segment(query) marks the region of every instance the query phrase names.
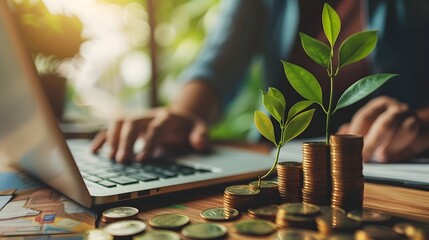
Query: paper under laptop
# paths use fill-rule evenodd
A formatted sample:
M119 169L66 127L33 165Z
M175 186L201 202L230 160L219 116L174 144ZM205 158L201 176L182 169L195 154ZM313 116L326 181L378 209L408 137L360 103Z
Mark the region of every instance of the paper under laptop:
M390 163L386 164L370 163L363 163L363 173L366 181L382 183L402 186L422 189L429 190L429 158L420 158L418 159L413 159L408 163ZM312 139L295 140L285 144L280 153L280 161L295 161L302 162L302 143L310 141L323 142L325 138L310 138ZM275 152L273 150L272 155L274 156Z
M212 154L204 155L192 154L175 159L180 166L174 167L182 172L175 175L165 170L153 167L152 172L156 170L165 171L160 174L147 175L144 165L118 166L108 159L99 159L89 153L89 140L74 141L68 146L44 95L33 63L22 43L12 16L7 7L7 1L0 1L0 158L3 164L15 167L31 175L86 207L113 202L146 197L216 184L249 179L255 179L266 172L274 162L271 156L222 147L213 148ZM190 174L189 168L197 170ZM149 181L145 176L153 179ZM88 169L85 173L82 168Z

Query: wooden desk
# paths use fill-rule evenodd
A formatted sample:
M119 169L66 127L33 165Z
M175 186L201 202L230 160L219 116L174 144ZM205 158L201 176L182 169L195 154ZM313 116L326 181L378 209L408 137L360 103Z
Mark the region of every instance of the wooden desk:
M139 218L148 224L150 232L151 228L148 223L150 218L157 215L165 213L178 213L183 214L189 217L192 223L196 223L209 222L200 216L201 211L210 208L223 206L223 194L225 187L236 184L247 184L253 179L249 179L249 181L219 185L198 189L185 191L172 194L158 196L146 199L136 200L126 203L117 203L108 207L129 205L139 208L141 212ZM239 221L252 218L246 213L242 213L240 217L236 220L225 222L217 222L225 225L228 229L228 234L224 239L274 239L277 234L276 232L267 236L259 237L247 236L238 234L233 231L233 225ZM231 144L235 146L261 152L269 152L270 148L271 147L263 145L235 144ZM422 223L416 221L398 217L393 217L391 224L398 222L408 222L420 224ZM101 222L99 227L103 227L105 224ZM388 212L392 214L396 215L391 211ZM100 213L103 209L99 209Z

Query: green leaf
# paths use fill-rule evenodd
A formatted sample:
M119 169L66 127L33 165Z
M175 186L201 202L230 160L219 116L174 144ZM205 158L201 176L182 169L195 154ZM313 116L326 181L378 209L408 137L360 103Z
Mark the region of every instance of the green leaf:
M304 50L311 59L312 59L318 64L323 67L328 68L329 61L330 55L330 48L326 44L303 33L300 33L301 42Z
M262 100L265 107L268 112L269 112L280 124L284 116L284 109L282 104L278 99L271 95L270 95L267 93L262 92Z
M375 74L363 78L359 80L349 87L342 95L338 101L337 105L334 112L340 109L348 106L364 98L376 90L380 87L386 82L393 77L398 76L397 74Z
M339 51L339 67L341 68L344 66L360 60L368 56L372 52L376 45L377 41L377 36L376 31L365 31L354 34L346 39L341 45Z
M268 95L270 95L274 97L278 100L279 100L282 105L283 109L287 108L286 107L286 101L284 96L282 92L279 90L273 87L269 87L268 91ZM284 113L284 110L283 111Z
M318 103L323 106L322 95L322 90L320 84L312 74L303 68L297 65L284 61L282 61L284 68L285 74L293 88L303 97L308 100Z
M296 115L301 112L312 104L313 102L307 100L303 100L298 102L291 107L288 113L287 121L285 122L288 122Z
M254 122L256 127L261 134L266 138L272 142L277 145L275 140L274 129L271 121L268 116L266 116L263 112L259 111L255 111L254 116Z
M283 143L285 143L293 139L299 135L307 128L311 121L315 111L315 109L311 109L301 113L297 115L287 124L285 130L284 128Z
M332 49L337 39L341 29L341 21L339 16L337 13L329 4L325 3L322 12L322 21L323 29Z

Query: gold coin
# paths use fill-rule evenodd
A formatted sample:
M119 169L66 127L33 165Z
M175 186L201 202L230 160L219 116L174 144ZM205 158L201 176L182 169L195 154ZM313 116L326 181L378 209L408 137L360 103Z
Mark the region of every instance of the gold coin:
M182 234L186 237L194 239L214 239L219 238L223 236L227 233L227 228L223 225L215 223L198 223L196 224L192 224L182 229Z
M306 230L286 229L288 230L280 230L277 235L275 239L276 240L295 240L299 239L312 240L321 240L325 239L325 237L317 233L317 232Z
M274 219L276 216L278 209L278 205L269 205L267 206L260 207L258 208L248 209L249 214L258 218L270 219Z
M106 232L115 237L124 237L133 236L141 233L145 230L147 226L144 222L137 220L121 220L123 221L119 221L112 223L108 224L104 229Z
M103 210L101 221L109 223L114 221L130 219L136 217L140 211L136 208L132 207L116 207L114 208L108 209L104 211Z
M274 224L269 221L263 220L246 220L238 222L234 226L234 230L239 233L241 234L255 236L260 236L267 235L273 233L276 229L276 225Z
M101 229L93 229L88 231L87 231L84 238L86 240L113 240L113 236L108 233L105 231Z
M347 216L348 217L357 221L362 222L368 223L373 222L371 223L378 222L384 222L390 220L391 216L387 214L381 212L370 210L356 210L348 213Z
M249 196L256 195L260 193L260 190L255 190L250 188L250 186L246 185L234 185L236 186L231 186L226 188L225 191L226 194L244 196Z
M164 214L158 215L153 217L149 220L149 224L153 227L157 228L170 229L175 229L183 226L189 223L189 218L186 216L182 214L172 213L166 213Z
M167 230L153 230L155 231L148 232L142 235L137 236L133 237L133 240L180 240L180 235L175 232Z
M320 209L318 206L312 204L302 203L290 203L286 204L283 204L278 207L287 214L297 215L301 215L305 216L312 215L319 213Z
M360 230L356 231L355 235L355 239L360 240L381 239L402 239L401 235L395 232L390 227L382 226L373 225L369 226L364 226L362 230Z
M231 208L225 208L221 207L219 208L210 208L202 211L200 214L201 217L208 220L218 221L222 221L231 220L236 218L239 216L239 212L235 209Z

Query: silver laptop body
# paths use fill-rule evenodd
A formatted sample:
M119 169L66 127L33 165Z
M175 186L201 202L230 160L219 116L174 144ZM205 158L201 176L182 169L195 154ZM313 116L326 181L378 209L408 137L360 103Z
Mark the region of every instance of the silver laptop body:
M254 178L264 173L272 165L273 158L269 156L241 151L228 148L216 147L211 155L202 155L194 154L178 158L176 162L183 169L192 169L197 170L192 174L178 174L172 177L160 177L156 180L146 181L120 175L116 175L118 183L125 179L133 179L138 181L125 184L115 183L114 187L106 187L97 183L106 180L98 175L94 176L102 179L95 180L93 173L101 170L95 167L91 170L92 164L102 164L105 168L105 172L112 173L110 167L115 165L106 159L99 159L89 153L89 140L78 140L70 141L68 146L61 132L39 84L35 68L24 47L16 29L12 16L7 7L7 1L0 1L0 152L1 164L16 167L45 183L86 207L118 201L150 196L227 182ZM78 167L86 167L86 171L80 172Z

